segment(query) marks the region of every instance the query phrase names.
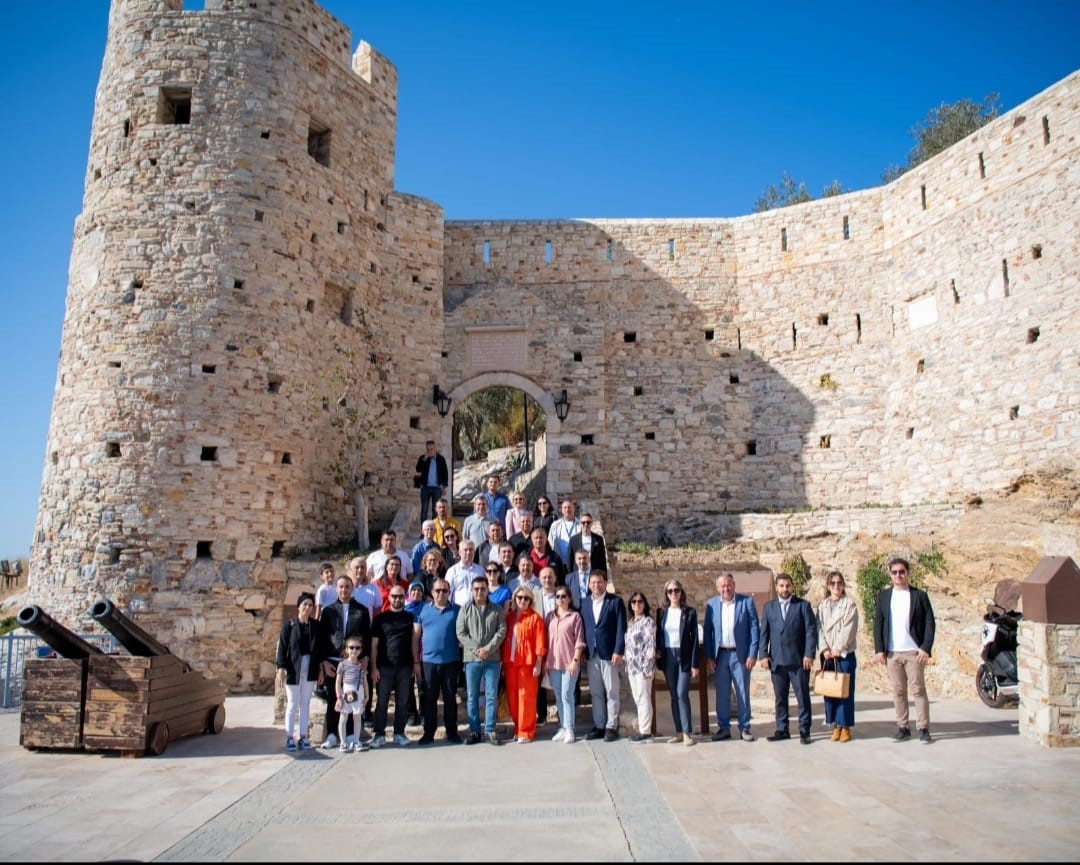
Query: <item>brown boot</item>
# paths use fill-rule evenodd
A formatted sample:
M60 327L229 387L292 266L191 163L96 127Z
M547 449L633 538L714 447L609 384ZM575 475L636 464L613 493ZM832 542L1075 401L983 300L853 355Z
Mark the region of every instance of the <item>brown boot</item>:
M837 740L841 742L846 742L850 741L852 737L850 728L844 727L840 729L840 734Z
M840 739L841 733L841 728L837 725L833 730L831 737L831 741L836 741Z

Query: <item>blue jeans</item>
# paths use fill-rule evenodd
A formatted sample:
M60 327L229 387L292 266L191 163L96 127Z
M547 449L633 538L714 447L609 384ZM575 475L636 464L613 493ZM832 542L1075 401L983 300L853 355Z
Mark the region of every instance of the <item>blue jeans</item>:
M580 667L578 672L571 676L566 670L549 669L549 678L554 691L559 721L559 726L563 729L573 733L575 728L575 689L580 673Z
M431 486L425 485L420 487L420 519L421 525L425 519L434 519L436 515L435 504L442 495L442 488L438 486Z
M831 725L850 728L854 726L855 692L856 658L855 653L851 652L844 658L836 659L837 669L841 672L850 673L850 692L848 698L841 699L828 697L824 697L825 716L826 722Z
M690 698L691 671L681 669L679 650L666 648L663 651L663 669L670 694L672 714L676 733L692 733L692 724Z
M738 724L741 732L748 732L750 728L751 714L749 694L750 671L746 668L745 663L739 661L736 650L717 649L715 681L716 691L716 711L718 731L728 730L730 723L731 688L733 683L736 691L738 710Z
M501 662L496 660L466 662L464 666L467 690L467 710L470 732L481 733L479 702L481 679L483 680L485 695L485 731L489 733L494 732L496 727L497 713L498 685Z

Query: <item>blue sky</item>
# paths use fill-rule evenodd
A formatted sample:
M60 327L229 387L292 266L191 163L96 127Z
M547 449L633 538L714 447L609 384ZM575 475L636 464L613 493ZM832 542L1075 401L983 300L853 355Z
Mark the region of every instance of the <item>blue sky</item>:
M788 172L816 195L835 178L848 190L875 186L887 164L904 162L912 141L909 130L937 104L999 92L1006 111L1080 68L1080 2L1073 0L906 2L902 4L786 2L548 2L544 4L335 0L323 5L353 30L353 46L363 38L395 62L400 76L396 188L432 199L445 208L447 218L729 217L749 213L762 190ZM80 209L94 91L104 48L108 10L107 0L41 1L11 5L5 16L0 73L6 132L0 140L5 201L0 220L5 247L0 275L0 556L26 555L32 538L60 338L73 224Z

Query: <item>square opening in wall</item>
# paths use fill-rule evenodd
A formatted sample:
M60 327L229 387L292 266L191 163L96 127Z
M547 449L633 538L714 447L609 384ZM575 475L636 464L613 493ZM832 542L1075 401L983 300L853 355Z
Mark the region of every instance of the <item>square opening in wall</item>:
M286 541L282 540L279 540L272 542L271 551L271 558L279 558L283 556Z
M639 396L643 395L643 386L635 385L633 388L633 396Z
M305 307L306 312L311 313L315 310L315 301L309 298L306 302Z
M1041 244L1034 244L1031 249L1032 257L1034 259L1038 259L1042 258L1043 248Z
M581 437L581 445L594 445L594 434L583 434Z
M706 341L710 341L714 340L714 329L706 329L704 332L704 337Z
M200 460L204 462L216 462L218 459L218 448L215 446L201 446Z
M829 322L829 316L827 313L823 313L817 315L817 324L823 326L827 326Z
M190 86L169 86L159 88L157 112L157 123L167 125L186 125L191 123L192 90Z
M757 454L757 444L756 440L750 440L746 442L746 454L749 456Z
M819 447L823 449L831 449L831 435L827 435L820 436L819 443Z
M1035 342L1039 339L1040 335L1040 327L1034 327L1027 330L1027 343L1031 344Z
M331 130L324 124L312 118L309 124L307 147L308 154L317 162L324 166L330 167L331 141Z
M912 439L914 434L914 427L908 427L905 432L905 439Z
M636 342L637 337L636 332L626 331L623 335L624 343L632 343Z
M581 352L573 352L573 362L583 362L583 356Z
M654 441L656 437L655 432L646 432L644 435L645 440L650 441Z
M740 376L735 373L729 373L729 384L740 384Z
M277 374L268 374L267 393L276 394L280 392L281 387L283 380L282 376Z
M1017 404L1017 406L1012 406L1009 411L1009 419L1014 420L1018 419L1020 414L1020 408Z
M291 452L282 452L281 463L283 465L292 465L292 457Z
M919 359L917 363L917 367L916 371L920 374L924 372L925 368L925 359Z
M216 374L216 365L212 364L203 364L201 367L201 371L205 374Z
M420 418L416 416L410 416L409 421L409 425L410 429L419 429L420 425Z
M117 458L121 456L120 444L117 442L106 442L106 456L110 458Z
M196 558L201 559L212 559L212 541L206 540L202 540L196 542Z

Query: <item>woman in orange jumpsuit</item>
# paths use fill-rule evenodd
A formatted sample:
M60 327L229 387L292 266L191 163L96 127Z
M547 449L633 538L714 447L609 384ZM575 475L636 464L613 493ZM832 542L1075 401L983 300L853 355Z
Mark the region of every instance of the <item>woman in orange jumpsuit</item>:
M517 742L526 743L533 741L536 732L537 720L536 710L538 685L542 667L542 660L547 648L545 628L542 616L532 608L534 598L530 588L520 587L514 592L511 611L507 617L507 631L503 646L503 662L505 673L507 694Z

